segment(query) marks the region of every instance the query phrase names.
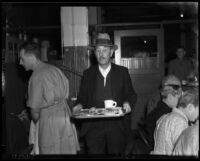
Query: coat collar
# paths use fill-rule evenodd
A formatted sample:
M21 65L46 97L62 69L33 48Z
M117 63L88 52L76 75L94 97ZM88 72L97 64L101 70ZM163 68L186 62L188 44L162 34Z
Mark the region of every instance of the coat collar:
M116 65L112 63L111 64L111 68L110 72L111 76L111 86L112 84L111 90L112 88L112 95L114 99L115 97L115 90L118 84L117 77L118 76L116 72ZM100 72L97 64L94 68L94 75L91 82L92 83L91 87L93 87L90 89L93 89L92 92L94 98L96 96L95 92L96 94L96 84L97 80L96 80L98 72Z

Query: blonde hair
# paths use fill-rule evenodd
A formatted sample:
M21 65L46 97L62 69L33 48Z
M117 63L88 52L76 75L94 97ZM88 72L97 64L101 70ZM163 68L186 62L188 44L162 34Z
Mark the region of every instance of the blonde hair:
M179 100L178 105L178 107L183 107L183 108L187 107L188 104L192 104L196 107L199 107L199 90L197 89L190 89L184 92L183 93Z
M170 94L174 96L181 93L181 91L179 90L181 86L181 82L179 78L174 75L169 75L165 77L162 82L161 96L164 98L168 98L166 97ZM178 87L178 89L177 90L172 87L173 85L177 85Z
M181 85L181 82L179 78L174 75L169 75L165 77L164 78L162 81L162 86L166 86L164 85L168 84Z

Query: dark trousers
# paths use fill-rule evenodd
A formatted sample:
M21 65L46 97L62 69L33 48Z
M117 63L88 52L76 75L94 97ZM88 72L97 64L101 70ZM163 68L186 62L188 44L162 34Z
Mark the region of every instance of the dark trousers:
M125 135L121 128L113 123L115 122L104 121L96 122L92 124L90 128L85 137L86 141L87 151L88 149L88 154L111 154L124 155L126 141Z
M7 151L8 154L19 154L23 152L28 145L28 136L26 132L26 130L23 124L19 118L15 115L10 115L10 114L6 116L7 126L7 133L6 137Z

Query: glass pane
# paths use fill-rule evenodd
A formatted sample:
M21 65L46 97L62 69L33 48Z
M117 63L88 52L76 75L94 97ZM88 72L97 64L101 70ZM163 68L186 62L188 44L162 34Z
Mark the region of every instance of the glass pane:
M158 56L157 41L157 36L153 36L154 35L150 36L131 36L121 37L121 57L124 58L137 58L152 57L156 57Z

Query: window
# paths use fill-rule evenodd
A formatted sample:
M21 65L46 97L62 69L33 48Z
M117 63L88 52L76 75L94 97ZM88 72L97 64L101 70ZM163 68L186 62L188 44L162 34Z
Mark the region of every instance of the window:
M143 71L148 71L146 72L153 71L158 71L162 64L163 59L162 55L164 55L163 50L162 32L161 29L144 29L140 30L127 30L115 31L115 42L118 46L118 50L115 51L115 63L127 67L130 71L132 70L140 72Z

